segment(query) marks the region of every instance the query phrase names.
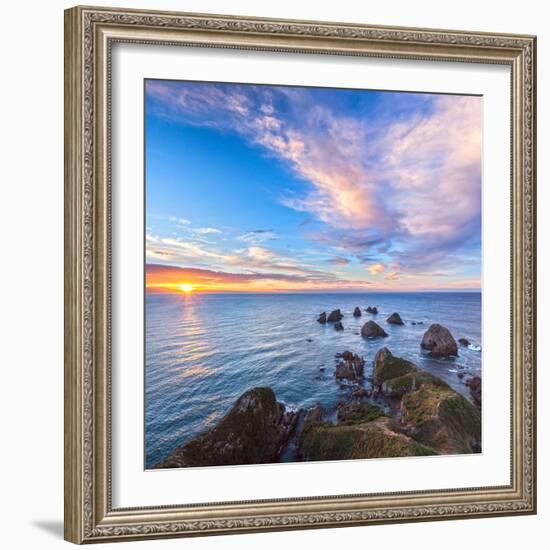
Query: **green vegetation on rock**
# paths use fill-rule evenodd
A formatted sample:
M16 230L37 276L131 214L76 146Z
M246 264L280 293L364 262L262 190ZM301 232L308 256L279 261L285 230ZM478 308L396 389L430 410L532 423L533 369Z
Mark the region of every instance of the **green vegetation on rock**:
M415 441L403 434L395 432L389 428L390 419L386 417L380 417L375 420L363 423L338 425L318 424L310 427L302 433L301 444L301 451L303 459L307 461L357 459L412 456L422 456L438 454L435 450Z
M401 396L405 393L419 389L422 386L427 384L442 387L449 388L448 384L439 378L427 372L418 370L417 371L409 373L403 376L387 380L382 384L381 389L383 394L389 397Z
M458 454L478 452L481 444L481 421L479 411L461 395L448 387L429 385L424 385L419 390L407 393L403 397L401 403L401 422L405 430L415 439L421 443L435 448L446 454Z
M404 359L393 356L388 348L381 348L374 357L373 380L375 385L380 386L386 381L404 376L410 373L414 373L421 372L413 363Z

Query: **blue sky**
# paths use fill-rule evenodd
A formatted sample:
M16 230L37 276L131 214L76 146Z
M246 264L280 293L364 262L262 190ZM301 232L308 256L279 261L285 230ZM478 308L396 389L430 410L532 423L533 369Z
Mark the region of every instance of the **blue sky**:
M476 289L480 287L481 229L481 97L463 96L148 80L146 86L146 248L152 287L167 288L176 281L192 283L197 290L378 290Z

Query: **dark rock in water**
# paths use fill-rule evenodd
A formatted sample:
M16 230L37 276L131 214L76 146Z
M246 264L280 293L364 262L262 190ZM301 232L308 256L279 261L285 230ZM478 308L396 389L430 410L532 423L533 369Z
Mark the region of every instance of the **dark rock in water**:
M355 307L354 312L353 310L353 315L354 317L358 317L362 316L362 315L361 311L359 307Z
M405 393L401 401L400 411L401 415L400 424L402 430L421 444L434 448L442 454L466 454L480 452L481 448L481 419L479 410L461 395L448 387L424 384L418 390Z
M249 390L240 397L226 416L220 421L218 425L175 450L168 458L155 466L157 468L175 468L193 466L230 465L269 463L277 461L283 446L295 429L299 413L286 410L283 404L278 403L272 388L263 387Z
M364 324L361 330L361 336L371 338L376 337L388 337L387 333L375 322L370 320Z
M473 401L479 407L481 407L481 387L482 389L481 381L481 377L475 376L467 381L466 383L470 389L470 393Z
M435 450L422 445L406 435L394 431L392 420L384 415L379 407L365 403L349 404L339 408L339 421L336 425L322 421L322 413L317 410L307 414L299 440L299 454L304 461L357 459L430 455L439 454Z
M322 324L325 324L327 321L327 317L326 312L322 312L324 313L321 313L318 319L318 322Z
M334 326L335 330L340 331L344 330L343 324L339 321L334 324Z
M337 309L332 311L329 315L327 319L328 322L336 322L341 321L342 317L343 319L343 315L340 310L341 309Z
M457 375L459 379L463 379L464 378L464 374L463 372L459 372L458 374L457 372Z
M468 339L464 338L460 338L458 341L461 345L466 347L470 345L470 341Z
M345 379L351 381L356 381L362 379L364 376L364 366L365 362L363 358L351 352L347 351L340 355L341 361L336 366L335 377L336 375L337 380Z
M411 322L411 325L422 325L423 323L423 321L415 321Z
M397 312L395 312L389 316L386 321L390 324L402 325L404 324L400 316Z
M422 348L430 351L433 357L440 357L457 356L458 354L456 342L449 330L440 324L432 324L425 333L422 340L421 345Z
M313 341L313 339L309 338L308 338L305 340L309 343L312 343Z
M377 307L374 307L368 306L366 310L369 313L374 314L378 314L378 312Z
M319 367L319 371L321 372L325 372L325 367L321 367L323 366Z

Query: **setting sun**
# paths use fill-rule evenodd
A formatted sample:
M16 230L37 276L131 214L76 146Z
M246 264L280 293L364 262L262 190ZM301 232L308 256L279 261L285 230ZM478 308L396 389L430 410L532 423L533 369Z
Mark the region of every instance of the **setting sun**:
M189 293L193 291L194 289L193 285L189 283L185 283L178 285L179 289L184 292L187 293Z

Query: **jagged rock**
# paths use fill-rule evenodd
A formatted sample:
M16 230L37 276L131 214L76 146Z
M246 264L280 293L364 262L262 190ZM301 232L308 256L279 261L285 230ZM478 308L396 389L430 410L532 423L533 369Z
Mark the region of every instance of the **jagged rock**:
M372 391L369 389L361 387L356 387L358 388L353 389L350 395L351 398L354 399L368 398L372 395Z
M440 357L457 356L458 354L456 342L449 330L443 326L438 324L432 324L425 333L422 340L421 345L422 348L430 351L433 357Z
M336 366L335 376L338 380L345 379L351 381L356 381L362 379L364 376L364 370L365 360L361 357L348 351L347 351L340 355L341 361Z
M378 311L377 307L374 307L368 306L366 310L369 313L374 314L378 314Z
M359 307L355 307L354 311L353 312L353 316L356 317L361 317L362 315L361 311Z
M470 341L468 339L464 338L460 338L458 341L462 346L466 347L470 345Z
M481 389L482 387L481 382L481 378L477 376L469 379L466 383L470 389L470 393L473 401L479 407L481 407Z
M388 337L387 333L375 322L370 320L364 324L361 330L361 336L371 338L376 337Z
M344 330L343 324L339 321L334 324L334 327L336 331L340 331Z
M400 316L397 312L395 312L389 316L386 321L390 324L402 325L404 324Z
M157 468L175 468L193 466L230 465L269 463L278 460L282 447L295 429L299 413L285 410L284 405L278 402L272 389L264 387L249 390L242 395L218 425L175 450L168 458L155 466Z
M319 317L318 320L318 322L322 324L326 324L327 320L327 317L326 312L322 312Z
M328 322L336 322L341 321L342 317L343 319L343 315L340 310L341 309L337 309L332 311L329 315L327 319Z
M420 443L438 450L442 454L466 454L480 452L481 448L481 420L479 410L461 395L448 387L424 384L420 389L405 393L401 401L400 411L401 415L400 424L403 431Z

